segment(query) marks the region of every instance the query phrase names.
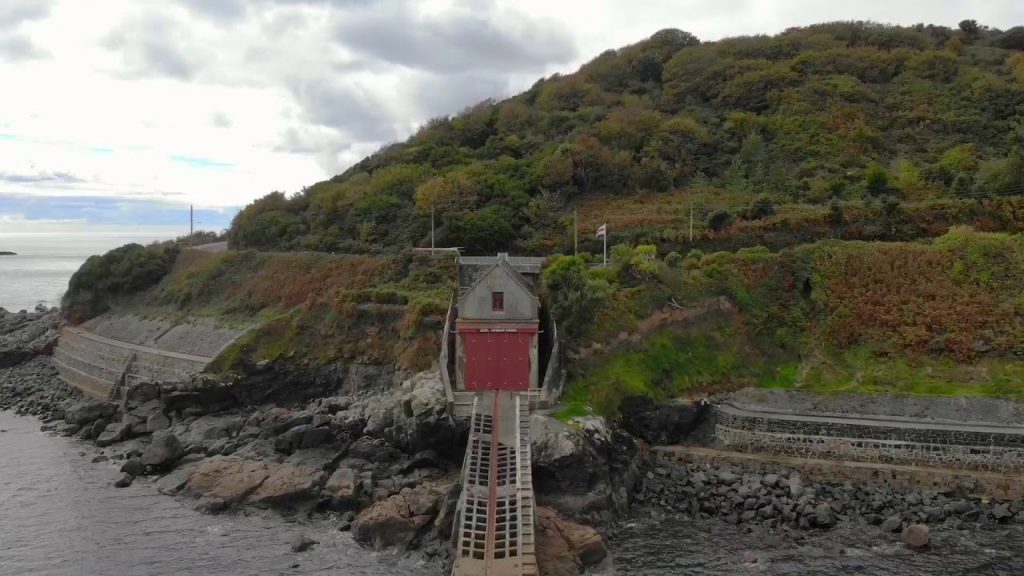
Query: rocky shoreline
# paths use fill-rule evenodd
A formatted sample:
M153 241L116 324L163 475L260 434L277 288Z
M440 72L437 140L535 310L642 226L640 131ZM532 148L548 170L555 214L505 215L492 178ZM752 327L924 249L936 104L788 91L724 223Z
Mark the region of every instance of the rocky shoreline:
M271 510L287 517L315 517L331 521L365 547L411 553L441 573L451 568L451 530L460 490L460 470L467 434L466 423L453 421L447 414L447 398L438 374L426 372L409 378L396 388L383 387L347 396L331 396L294 406L227 407L217 393L204 393L204 382L185 390L140 383L128 388L117 403L89 400L60 381L47 352L53 342L19 362L0 369L0 409L41 418L43 430L96 446L94 461L119 463L120 477L111 479L114 487L125 487L140 479L152 482L160 493L177 496L210 513L229 513L251 509ZM535 451L542 491L538 517L538 554L554 574L574 574L609 561L604 539L592 528L566 519L571 516L597 522L613 517L611 510L628 508L631 481L616 479L623 461L626 473L638 474L628 446L612 449L613 435L606 430L584 432L545 416L535 415L538 427ZM49 313L36 312L27 323L24 315L9 315L21 330L7 330L11 350L39 341L41 325L58 327ZM297 537L293 550L299 552L316 544Z
M750 532L762 530L802 540L808 530L827 530L841 523L862 524L875 527L882 535L897 534L908 547L919 549L928 546L930 530L960 530L1024 522L1024 502L994 502L973 493L970 485L949 486L940 491L905 489L850 482L838 483L815 482L803 478L800 473L776 465L760 463L747 466L680 463L670 465L650 463L636 489L636 503L646 508L684 516L697 520L716 518Z
M396 387L385 386L351 395L326 397L298 405L228 406L209 383L197 382L191 389L163 388L146 382L130 386L117 403L95 402L61 383L48 356L59 324L59 313L43 311L0 315L0 357L24 359L0 369L0 409L41 418L45 430L95 445L95 460L119 463L121 477L112 479L113 486L126 486L145 477L159 492L185 499L208 513L227 513L250 509L271 510L286 516L326 518L366 547L414 554L439 572L451 569L451 529L459 494L459 476L467 430L447 415L445 391L437 373L419 373ZM900 539L912 549L927 547L931 530L957 530L1024 522L1024 504L992 502L973 495L968 485L933 492L852 483L834 484L805 480L797 472L764 462L747 466L661 463L643 456L645 441L674 442L708 434L707 404L665 407L642 402L628 408L632 417L621 429L591 415L565 423L540 412L530 416L537 501L538 555L547 574L599 573L612 567L604 537L635 514L666 514L728 523L748 532L766 532L801 541L809 531L826 531L839 524L870 527L884 539ZM292 548L298 553L316 544L299 537Z

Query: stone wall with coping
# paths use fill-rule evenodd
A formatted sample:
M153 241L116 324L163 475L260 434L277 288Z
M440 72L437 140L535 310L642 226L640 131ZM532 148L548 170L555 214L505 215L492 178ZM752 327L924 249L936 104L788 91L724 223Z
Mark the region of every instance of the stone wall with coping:
M1024 501L1024 478L1020 475L960 469L953 469L891 464L831 460L769 455L762 453L747 453L686 446L659 446L651 449L659 466L695 464L719 467L731 467L735 470L763 473L777 472L781 469L793 470L814 481L837 484L851 482L898 488L916 488L937 492L958 490L1000 501Z
M851 460L871 463L910 464L1000 472L1024 472L1024 428L1008 426L940 423L921 420L887 418L883 419L867 416L861 418L760 412L755 409L723 405L718 407L716 435L729 449L793 457Z

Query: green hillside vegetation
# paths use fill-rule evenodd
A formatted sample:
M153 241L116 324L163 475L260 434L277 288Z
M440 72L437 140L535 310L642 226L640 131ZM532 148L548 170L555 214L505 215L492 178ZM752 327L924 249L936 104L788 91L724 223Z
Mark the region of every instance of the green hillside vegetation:
M325 365L339 361L394 365L409 370L424 370L435 362L445 316L454 287L454 260L451 256L369 255L338 256L319 253L281 253L249 251L205 252L158 245L144 247L133 245L114 251L83 266L72 283L74 298L92 294L105 295L94 309L75 308L86 317L108 310L174 319L213 318L219 323L252 329L220 356L209 369L218 372L244 371L259 363L279 360L310 365ZM96 281L91 271L101 263L109 263L115 274L137 262L149 262L131 274L141 279L113 295L104 291L111 281Z
M234 247L376 253L427 244L431 210L436 214L439 244L465 247L470 254L502 250L543 255L571 249L571 214L577 208L584 231L606 221L616 241L658 245L660 253L700 248L706 252L762 245L774 250L820 239L901 240L940 236L953 225L964 224L991 231L1024 231L1024 26L1003 32L965 21L958 30L937 26L896 27L870 23L841 22L791 29L775 36L740 37L705 43L681 30L663 30L637 44L602 53L573 74L544 78L524 93L500 102L487 100L455 116L434 119L406 141L388 146L339 175L291 196L275 192L247 206L235 220L228 235ZM696 221L690 241L691 207Z
M544 274L548 286L576 285L580 290L549 292L553 313L568 333L577 335L580 348L612 345L611 350L574 364L575 376L568 399L593 404L601 411L612 411L623 397L634 394L668 397L749 386L796 388L822 392L845 391L869 393L987 395L1024 398L1024 275L1024 234L981 233L960 227L932 241L909 243L825 241L774 253L762 248L707 254L695 251L683 257L675 253L659 259L652 246L616 246L609 268L590 268L583 257L561 256ZM660 310L693 307L714 297L725 297L736 306L736 312L716 314L693 323L666 324L638 341L616 344L616 335L641 331L643 322Z

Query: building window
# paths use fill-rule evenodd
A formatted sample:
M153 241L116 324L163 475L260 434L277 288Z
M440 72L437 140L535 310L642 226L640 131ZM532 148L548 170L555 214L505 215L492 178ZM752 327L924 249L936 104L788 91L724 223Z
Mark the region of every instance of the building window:
M492 292L492 312L504 312L504 292Z

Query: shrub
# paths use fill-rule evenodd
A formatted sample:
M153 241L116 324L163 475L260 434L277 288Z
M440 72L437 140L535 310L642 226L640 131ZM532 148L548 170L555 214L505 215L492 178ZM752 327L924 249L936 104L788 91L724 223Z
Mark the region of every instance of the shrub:
M110 251L102 256L92 256L71 276L68 289L62 300L63 312L70 322L79 323L106 312L118 297L142 291L159 282L170 270L179 252L178 245L173 243L147 245L129 244Z
M732 223L734 218L732 213L724 209L720 209L712 212L708 217L707 222L707 226L714 231L722 231L729 227Z

